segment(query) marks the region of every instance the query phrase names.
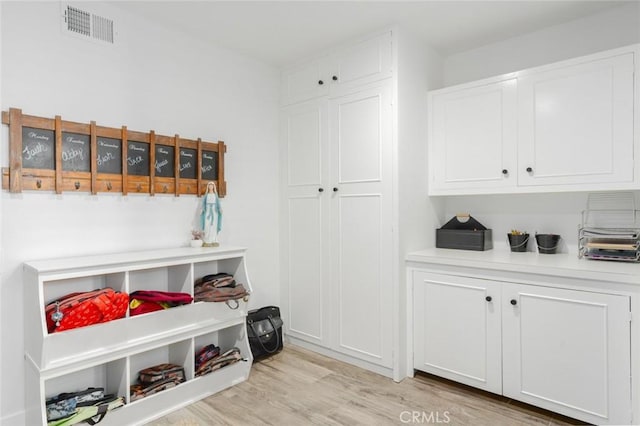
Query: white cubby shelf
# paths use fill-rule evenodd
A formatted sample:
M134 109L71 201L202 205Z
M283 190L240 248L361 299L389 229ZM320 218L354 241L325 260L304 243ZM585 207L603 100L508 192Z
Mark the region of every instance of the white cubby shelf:
M48 334L44 307L69 293L108 287L128 293L138 290L159 290L194 294L194 282L206 275L221 272L230 273L252 293L245 262L246 249L238 247L195 248L187 247L31 261L24 264L26 416L26 424L46 424L45 400L62 392L73 392L92 387L104 387L106 392L124 396L126 405L108 413L101 424L142 424L183 406L246 380L253 362L246 331L247 300L240 300L236 310L222 302L198 302L136 316L130 316L104 323ZM129 387L137 381L138 370L165 362L175 363L184 366L187 381L177 386L136 401L130 401ZM195 353L210 342L224 350L237 346L245 360L200 377L195 376Z

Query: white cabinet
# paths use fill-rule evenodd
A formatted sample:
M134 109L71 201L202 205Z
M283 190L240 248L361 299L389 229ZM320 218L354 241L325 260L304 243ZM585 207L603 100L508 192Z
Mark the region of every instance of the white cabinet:
M596 424L631 424L630 299L625 296L523 285L505 284L503 288L503 392L505 396L558 412Z
M445 191L449 189L467 190L477 188L507 188L515 186L517 175L517 160L516 147L517 137L516 114L517 106L516 79L510 79L457 90L430 93L431 135L430 153L429 157L435 159L431 163L431 189Z
M541 71L526 73L518 77L518 152L519 156L518 185L549 185L576 184L586 186L590 184L624 182L633 182L634 175L634 53L627 53L615 56L591 60Z
M285 285L288 336L388 369L392 367L391 299L392 295L391 256L392 239L391 222L392 207L391 166L391 82L380 82L353 93L335 98L317 100L288 107L282 113L282 181L284 186L282 236L283 278Z
M638 77L634 73L634 63L639 53L637 45L509 74L481 81L435 91L429 93L430 113L429 167L431 195L623 189L637 189L640 179L634 168L640 159L636 153L639 145L637 129L640 125L638 114L640 99Z
M340 95L360 86L390 77L392 70L391 32L376 35L356 41L345 46L334 50L325 55L289 68L282 73L282 104L287 105L328 95L333 96Z
M475 273L466 272L446 274L413 269L413 290L414 368L505 396L595 424L630 424L632 420L630 297L626 295L517 283L514 278L510 283L501 278L491 279L491 275L480 269ZM536 278L524 274L519 277L527 283Z
M233 310L224 303L199 302L164 310L80 328L48 334L43 306L69 293L108 287L128 293L138 290L156 290L192 293L194 281L205 275L220 272L231 273L251 291L244 259L245 248L180 248L27 262L24 266L26 390L26 413L27 425L46 424L45 400L60 393L82 390L92 386L105 388L105 392L125 396L126 405L109 413L102 422L107 425L140 424L247 379L252 360L246 333L247 301L240 301L237 309ZM171 389L134 401L130 400L129 387L136 382L138 370L167 361L184 366L187 381ZM237 363L203 376L195 377L195 352L211 342L223 350L238 346L246 362Z
M414 320L414 368L498 394L502 393L501 315L501 291L500 284L488 281L464 277L448 276L416 271L413 276Z

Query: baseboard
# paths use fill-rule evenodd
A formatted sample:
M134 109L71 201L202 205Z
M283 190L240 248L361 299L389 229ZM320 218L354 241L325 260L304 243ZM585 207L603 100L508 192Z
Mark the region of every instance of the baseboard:
M331 358L359 367L373 372L392 379L394 378L393 369L391 368L383 367L342 353L293 337L287 335L285 341L289 344L301 347Z

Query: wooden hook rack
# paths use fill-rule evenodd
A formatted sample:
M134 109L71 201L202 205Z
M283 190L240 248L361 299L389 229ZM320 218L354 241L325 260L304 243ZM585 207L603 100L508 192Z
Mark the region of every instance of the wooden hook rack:
M59 115L52 119L21 114L21 109L12 108L2 112L2 122L9 126L10 166L2 169L2 188L18 194L24 190L67 192L89 192L94 195L100 192L157 194L191 194L200 196L206 189L207 182L215 181L221 198L226 195L226 182L224 178L224 157L227 148L223 141L213 142L181 138L178 134L171 136L158 135L152 130L148 132L131 131L125 126L118 128L99 126L94 120L87 124L62 120Z

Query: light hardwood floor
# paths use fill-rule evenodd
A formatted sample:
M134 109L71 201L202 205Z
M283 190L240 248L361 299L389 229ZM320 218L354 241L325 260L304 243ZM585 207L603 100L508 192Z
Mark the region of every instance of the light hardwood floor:
M282 352L270 358L254 364L249 380L177 411L148 424L155 426L177 425L181 426L238 425L392 425L415 424L481 425L493 426L504 425L556 425L582 424L574 420L494 395L428 375L420 374L396 384L390 379L289 344Z

